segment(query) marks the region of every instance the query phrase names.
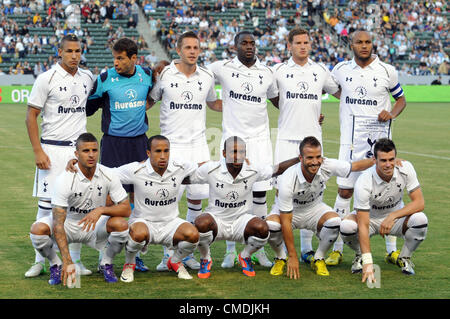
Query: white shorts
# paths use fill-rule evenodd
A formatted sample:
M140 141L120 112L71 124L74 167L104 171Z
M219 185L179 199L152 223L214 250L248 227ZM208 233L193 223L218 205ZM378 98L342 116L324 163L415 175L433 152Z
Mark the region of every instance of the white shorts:
M244 139L246 146L246 158L252 163L256 163L259 165L273 165L273 158L272 145L270 137L257 137L255 138ZM273 186L273 179L269 179L267 180L261 181L254 183L252 190L255 192L272 190ZM224 149L224 143L225 139L222 139L221 144L221 150L222 150ZM223 159L223 155L222 151L221 152L221 159Z
M225 240L237 242L245 244L245 236L244 238L245 229L249 221L254 218L259 218L252 214L246 213L233 220L225 220L210 213L207 213L214 219L217 225L218 231L216 236L215 241L220 240Z
M69 160L75 158L74 152L76 147L68 146L60 146L45 144L41 144L44 151L50 159L50 169L44 170L36 168L34 185L33 192L33 196L45 199L51 199L55 178L64 171L67 164Z
M371 238L371 236L379 234L379 232L381 224L387 216L388 215L378 218L374 218L370 217L369 226L369 235ZM403 225L407 216L404 216L403 218L397 219L391 229L390 234L394 236L401 237L403 236ZM357 214L356 210L351 212L352 216Z
M294 208L292 219L292 225L293 229L307 229L317 233L317 226L320 219L324 214L330 212L334 212L334 210L329 206L322 202L309 208L301 210L297 210ZM280 215L279 210L274 210L268 215Z
M171 143L170 150L170 155L172 159L177 160L184 162L200 163L205 162L210 160L210 152L206 141L201 142L193 144L179 144ZM178 197L180 200L185 190L186 190L186 196L188 199L197 200L205 199L209 197L209 184L193 184L189 185L181 185Z
M173 238L176 232L180 225L188 222L185 220L178 217L173 220L168 222L151 222L143 218L130 218L128 222L130 229L132 224L140 222L145 224L147 226L149 234L149 243L147 244L164 245L170 249L174 249L173 242Z
M351 172L348 177L337 177L336 181L339 188L344 189L353 189L356 182L357 178L361 175L362 171L357 171L359 172ZM339 160L347 161L348 162L352 161L350 158L351 149L351 145L349 144L342 144L340 145L339 154Z
M66 219L64 223L64 227L67 239L68 244L73 243L81 243L86 245L97 250L101 250L106 245L109 234L106 227L107 222L111 216L101 216L97 222L93 231L92 229L88 232L82 229L83 225L77 225L81 220L70 219ZM48 225L50 229L52 238L56 245L55 240L53 236L53 221L52 216L48 216L39 219L34 223L43 223Z

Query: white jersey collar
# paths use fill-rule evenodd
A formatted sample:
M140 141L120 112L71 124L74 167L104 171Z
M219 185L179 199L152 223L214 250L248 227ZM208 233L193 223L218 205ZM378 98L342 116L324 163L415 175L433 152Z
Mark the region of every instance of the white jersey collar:
M186 76L185 74L178 70L177 66L175 65L181 62L178 58L177 60L173 60L170 64L169 67L173 75L178 73L182 75ZM194 73L191 76L199 74L199 69L198 65L196 65L196 69Z
M84 175L79 167L78 163L75 165L77 169L77 173L76 173L81 181L90 181L88 182L92 181L90 180ZM96 168L94 173L94 177L99 177L99 166L97 163Z
M372 56L374 59L369 65L364 68L367 68L374 69L375 64L377 64L379 63L379 59L377 55L373 54L372 55ZM351 65L352 69L358 68L363 69L355 62L355 58L354 57L351 61Z
M394 171L392 178L389 182L384 181L378 174L376 170L376 166L374 166L370 169L372 169L372 174L374 178L377 185L379 185L383 183L389 183L392 181L396 180L398 177L398 170L395 166Z
M232 59L233 63L239 68L249 68L243 64L238 58L237 56ZM252 69L254 68L258 69L261 68L262 65L259 59L256 56L256 62L248 69Z
M314 63L313 62L309 57L306 64L302 66L296 63L293 59L293 57L292 57L288 60L287 64L289 67L293 67L297 66L303 68L309 66L310 66Z
M151 175L156 175L160 177L164 177L164 175L165 175L174 171L175 166L174 168L173 162L169 159L168 166L166 170L163 174L163 176L159 175L160 174L156 173L151 164L150 159L149 157L145 162L145 165L150 176Z
M302 184L306 183L311 184L313 183L316 176L321 176L321 166L318 170L311 183L308 182L304 176L302 170L302 166L301 162L297 165L299 165L299 168L297 174L299 179L299 183ZM323 166L323 163L322 164Z
M56 71L62 76L64 77L67 76L73 76L65 70L58 61L55 66ZM76 74L74 75L79 75L80 73L79 68L78 66Z

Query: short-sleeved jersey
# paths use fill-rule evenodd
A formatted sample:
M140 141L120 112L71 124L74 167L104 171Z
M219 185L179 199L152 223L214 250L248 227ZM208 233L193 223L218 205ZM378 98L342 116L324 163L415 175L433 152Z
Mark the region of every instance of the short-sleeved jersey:
M151 92L151 98L156 101L161 100L160 109L160 124L161 134L165 136L173 143L191 143L197 141L205 141L206 137L206 102L217 100L214 77L211 71L199 66L196 67L196 71L188 77L176 68L177 61L173 61L170 65L165 67Z
M191 174L197 167L197 163L180 163L169 161L168 167L162 176L155 172L151 164L149 158L144 162L135 162L112 169L119 177L123 184L134 184L134 208L131 218L143 218L151 222L167 222L176 218L179 214L177 197L184 178Z
M402 161L402 167L395 167L393 176L389 182L387 182L380 178L376 171L375 165L362 173L357 179L354 190L354 208L358 211L370 211L370 218L381 218L385 217L390 213L399 209L399 205L403 202L403 196L405 188L410 193L420 187L417 175L412 164L407 161Z
M347 177L351 171L352 164L349 162L332 159L324 158L322 164L311 183L306 180L301 169L301 162L287 169L282 175L278 177L279 203L279 208L281 212L300 212L322 202L323 194L326 187L326 182L333 176Z
M211 161L204 164L198 168L190 177L190 182L194 184L209 184L209 193L208 206L205 211L224 220L231 221L245 213L250 213L253 201L253 196L252 187L255 182L266 180L272 177L274 170L272 165L261 166L255 165L248 165L245 161L240 172L234 180L226 166L225 160L220 161Z
M279 92L279 108L280 112L278 120L278 139L289 140L301 140L308 136L314 136L321 140L322 132L321 127L318 121L321 111L322 91L332 94L336 93L339 88L338 84L334 81L329 70L322 64L314 62L309 59L305 65L301 66L294 62L292 57L288 61L278 64L273 67L276 84Z
M222 125L223 127L223 139L235 135L245 139L252 137L270 136L268 115L267 110L267 99L276 97L278 94L275 84L272 70L257 60L255 64L249 68L242 64L237 57L231 60L217 61L207 66L214 74L216 78L222 87L223 115Z
M114 136L123 137L134 137L144 134L148 129L148 121L146 113L146 101L152 87L152 71L148 68L143 68L136 64L134 74L130 76L121 75L117 73L115 69L111 69L98 75L97 79L90 94L87 106L87 117L93 114L100 108L102 108L102 121L101 128L103 133Z
M49 140L64 141L75 141L82 133L86 132L86 103L88 96L93 84L93 76L90 71L79 68L73 77L58 63L49 70L39 75L34 83L28 101L28 105L41 110L42 121L41 126L41 138Z
M108 193L114 203L118 203L128 198L128 196L119 179L110 169L100 164L97 164L96 170L92 179L90 180L84 176L77 164L78 171L76 173L65 171L57 177L51 202L53 206L67 207L67 219L80 220L97 207L105 206L107 197Z
M340 104L340 131L341 133L340 144L352 144L352 125L353 115L377 115L383 110L391 111L392 107L390 99L390 93L394 98L398 98L403 95L403 91L398 81L398 73L394 67L379 60L378 56L374 56L372 63L362 69L354 60L338 63L332 71L333 77L341 87Z

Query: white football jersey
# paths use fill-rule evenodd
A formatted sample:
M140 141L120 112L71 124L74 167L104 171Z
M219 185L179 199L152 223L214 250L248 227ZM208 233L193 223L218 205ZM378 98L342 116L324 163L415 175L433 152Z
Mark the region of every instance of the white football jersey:
M206 128L206 114L207 102L218 100L215 90L215 81L212 72L198 65L194 74L188 77L176 68L177 61L173 61L170 65L165 67L152 90L150 94L152 99L156 101L161 100L160 109L160 124L161 134L165 136L173 143L190 143L198 141L204 141L206 138L205 132Z
M279 210L282 212L299 212L322 202L323 194L326 187L326 182L333 176L338 176L345 177L349 175L351 171L352 164L349 162L332 159L324 158L321 166L311 183L308 182L303 175L301 168L301 162L287 169L282 175L278 177L279 203Z
M28 101L28 105L41 110L42 121L41 126L41 138L49 140L66 141L75 141L82 133L86 132L86 105L87 99L93 84L93 77L90 71L79 68L75 75L73 76L63 69L58 62L54 67L38 76L32 88Z
M374 54L374 61L369 65L362 69L354 60L338 63L332 71L333 77L341 87L340 104L340 131L341 133L340 144L352 144L352 127L353 115L377 115L383 110L391 111L392 107L390 99L390 94L395 98L403 96L403 91L398 81L398 73L393 66L383 62Z
M395 167L393 176L389 182L382 180L376 172L376 167L374 166L362 173L357 180L354 189L354 208L358 211L370 211L370 218L384 218L390 213L401 208L403 204L403 200L404 188L410 193L420 187L417 175L412 164L407 161L402 161L402 167Z
M313 136L322 141L322 131L318 121L321 111L322 91L332 94L336 93L339 89L338 85L331 76L331 72L322 64L317 63L309 59L307 63L303 66L298 65L291 57L288 61L275 65L273 69L276 83L279 93L279 108L280 112L278 120L278 139L289 140L302 140L308 136Z
M275 84L272 70L257 59L255 64L249 68L242 64L237 57L231 60L224 60L215 62L207 66L214 74L216 78L222 87L223 115L222 125L223 129L223 139L230 137L235 135L245 139L252 137L270 137L268 113L267 112L267 99L276 97L278 94Z
M151 222L166 222L174 220L179 214L177 197L181 184L185 177L191 174L197 167L197 163L178 163L170 160L166 170L162 176L155 172L151 164L149 158L144 162L134 162L113 169L120 179L123 184L134 184L134 209L131 216L133 218L143 218Z
M240 172L234 180L226 166L225 160L221 161L211 161L204 164L198 168L190 177L190 182L194 184L197 183L205 183L209 184L209 193L208 206L204 211L227 221L233 221L239 216L245 213L250 213L253 203L253 196L252 187L255 182L266 180L272 177L274 170L272 165L259 166L257 165L248 165L245 161Z
M128 198L128 196L119 179L110 169L98 163L92 180L87 179L76 164L77 169L76 173L65 171L57 177L51 200L53 206L67 207L67 219L80 220L97 207L105 206L108 193L114 203L118 203Z

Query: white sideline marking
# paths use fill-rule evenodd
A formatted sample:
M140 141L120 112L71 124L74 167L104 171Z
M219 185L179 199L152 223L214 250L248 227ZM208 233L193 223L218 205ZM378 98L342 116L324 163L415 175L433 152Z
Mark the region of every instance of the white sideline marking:
M413 155L425 157L436 159L450 160L450 157L439 156L437 155L426 154L414 152L405 151L403 150L399 150L399 152L400 152ZM324 140L324 142L335 144L340 144L340 142L331 140Z

